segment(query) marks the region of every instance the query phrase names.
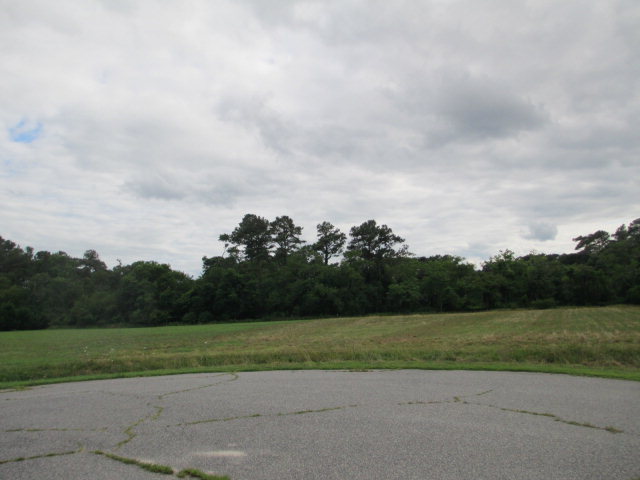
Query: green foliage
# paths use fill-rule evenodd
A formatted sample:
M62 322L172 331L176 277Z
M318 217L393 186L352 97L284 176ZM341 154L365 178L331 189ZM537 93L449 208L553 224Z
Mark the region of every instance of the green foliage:
M322 255L325 265L328 265L331 258L342 253L346 242L346 235L329 222L326 221L317 225L317 241L314 243L313 248Z
M92 452L97 455L102 455L113 460L129 465L133 465L137 466L146 471L168 475L173 475L174 471L171 467L164 465L156 464L145 462L130 458L120 456L102 451L97 450Z
M598 253L608 246L610 240L610 236L608 232L599 229L597 232L584 236L579 236L573 239L577 244L574 250L581 250L585 254L589 254ZM624 236L619 233L622 230L618 229L618 236Z
M80 327L118 325L152 326L188 323L192 324L251 319L357 315L385 312L446 312L528 307L540 309L566 305L640 304L640 218L619 227L613 235L601 230L575 238L577 253L559 255L533 253L518 258L511 250L502 251L492 257L478 270L462 258L448 255L415 258L408 253L404 241L387 226L369 220L351 228L346 253L338 264L329 261L344 252L347 236L329 222L317 224L317 242L305 246L301 237L302 229L287 215L271 220L248 213L231 233L219 236L225 243L225 256L203 258L203 274L195 280L165 264L143 261L108 269L95 250L87 250L81 258L74 258L63 252L37 252L0 238L0 330L18 330L54 327Z
M378 226L375 220L369 220L358 226L351 227L350 233L351 239L346 249L356 256L366 260L379 260L401 255L407 252L403 250L396 250L394 245L404 243L404 239L394 234L390 228L386 225Z
M286 263L288 257L299 248L304 241L299 238L302 233L302 228L295 225L292 219L287 216L281 216L269 223L269 230L276 248L275 253L275 257L281 261Z
M220 241L231 244L237 249L230 252L235 255L239 247L243 247L243 252L244 258L251 261L262 260L266 260L273 246L273 241L270 222L266 219L253 214L247 214L231 234L224 234L219 237Z
M135 325L161 325L180 322L184 313L180 302L191 286L192 281L189 277L182 273L174 271L167 265L154 262L144 262L140 261L128 266L118 268L117 272L120 277L120 286L117 297L117 307L123 322Z
M556 301L552 298L544 298L546 299L533 300L535 301L531 302L531 307L535 309L547 309L552 308L556 306Z

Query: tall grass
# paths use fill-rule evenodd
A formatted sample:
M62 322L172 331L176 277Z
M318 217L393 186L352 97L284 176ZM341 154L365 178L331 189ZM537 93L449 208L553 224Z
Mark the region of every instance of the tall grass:
M228 370L283 368L331 368L340 367L373 368L406 367L427 368L488 368L572 371L586 370L607 375L625 375L629 378L640 377L640 307L622 306L618 307L493 311L478 313L340 318L281 322L265 322L146 328L23 331L0 333L0 386L10 385L14 382L37 382L78 376L109 375L118 376L133 372Z

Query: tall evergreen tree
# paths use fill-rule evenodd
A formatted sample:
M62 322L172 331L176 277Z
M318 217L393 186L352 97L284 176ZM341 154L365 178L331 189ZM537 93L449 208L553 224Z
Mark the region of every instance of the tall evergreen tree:
M296 226L291 218L285 215L278 217L269 224L269 232L276 247L275 254L276 258L286 263L287 258L301 246L305 242L299 238L302 233L302 227Z
M219 240L237 247L242 247L244 256L248 260L252 261L261 260L266 260L269 256L270 252L273 247L273 238L271 233L270 222L265 218L252 214L246 214L238 226L234 229L232 233L220 235Z
M389 258L406 254L406 248L396 250L395 245L404 243L404 239L397 235L386 225L382 225L378 226L375 220L369 220L358 226L351 227L350 234L351 238L347 250L366 260Z
M317 225L317 241L313 244L313 248L322 255L325 265L328 265L330 259L335 256L340 255L343 251L346 240L346 235L329 222L325 221Z

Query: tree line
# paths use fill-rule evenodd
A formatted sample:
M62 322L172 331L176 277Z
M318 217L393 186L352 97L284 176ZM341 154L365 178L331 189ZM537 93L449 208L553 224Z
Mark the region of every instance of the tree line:
M548 254L534 253L518 257L510 250L501 251L477 268L459 256L441 255L420 258L410 253L403 238L373 219L351 228L348 235L327 221L317 224L316 240L309 244L302 239L302 229L287 215L271 220L248 213L232 232L219 235L225 246L224 255L202 258L202 274L195 279L164 264L151 261L139 261L109 269L94 250L87 250L81 258L74 258L63 252L34 251L31 247L23 248L0 236L0 330L123 325L140 326L207 323L258 319L424 312L473 311L500 308L546 308L565 305L602 305L616 303L640 303L640 218L620 227L612 234L602 230L575 238L576 252L568 254Z

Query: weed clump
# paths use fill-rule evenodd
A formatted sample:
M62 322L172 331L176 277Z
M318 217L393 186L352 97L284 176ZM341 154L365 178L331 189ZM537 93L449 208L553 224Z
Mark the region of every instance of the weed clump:
M183 469L176 475L180 478L184 478L188 477L197 478L203 480L230 480L229 476L221 476L208 474L197 469L190 468L188 469Z
M105 456L113 460L118 461L125 464L137 466L145 470L155 473L165 474L172 475L174 472L173 468L163 465L144 462L138 460L120 456L113 454L97 450L92 452L92 453Z

